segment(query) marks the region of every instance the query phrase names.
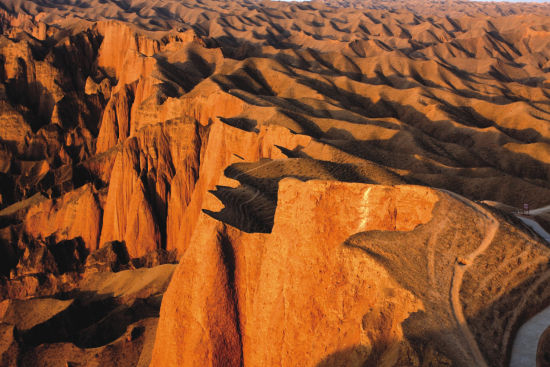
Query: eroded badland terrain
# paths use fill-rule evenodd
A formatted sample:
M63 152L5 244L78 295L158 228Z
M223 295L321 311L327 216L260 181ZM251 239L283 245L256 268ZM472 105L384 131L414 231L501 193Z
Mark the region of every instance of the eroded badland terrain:
M519 328L550 305L550 252L545 237L550 225L550 141L550 5L443 1L339 1L291 3L244 0L0 0L0 366L153 366L248 366L508 366L517 356L512 351ZM548 336L527 343L542 366L550 360ZM515 213L525 203L538 210L525 217Z

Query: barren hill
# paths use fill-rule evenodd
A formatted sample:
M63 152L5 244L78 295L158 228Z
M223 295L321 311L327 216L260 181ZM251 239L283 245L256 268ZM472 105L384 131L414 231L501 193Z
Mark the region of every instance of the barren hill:
M381 365L506 365L515 333L523 321L549 304L547 262L549 254L544 240L509 213L526 202L533 208L550 205L550 5L459 1L354 1L299 2L184 0L0 0L0 300L35 303L35 297L48 297L52 304L88 302L83 290L96 272L138 276L148 268L179 260L180 264L163 302L154 352L152 342L159 309L158 297L172 274L164 271L158 294L126 299L110 294L90 324L119 307L142 310L102 339L105 350L133 344L131 360L156 365ZM83 363L90 343L70 344L101 332L88 325L52 339L42 334L31 343L27 337L0 345L5 361ZM17 335L17 322L4 319L0 335ZM104 352L96 363L116 366L116 353ZM72 305L67 312L49 315L42 323L73 317ZM147 334L132 335L133 325L147 328ZM547 214L538 212L537 220L548 229ZM494 202L493 208L474 201Z

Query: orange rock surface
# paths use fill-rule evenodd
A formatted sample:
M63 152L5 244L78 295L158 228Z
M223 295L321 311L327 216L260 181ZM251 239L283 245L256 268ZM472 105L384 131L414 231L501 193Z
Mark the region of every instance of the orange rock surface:
M88 339L104 326L118 325L111 340L102 339L93 363L116 366L127 354L128 364L163 366L444 365L504 366L508 363L510 343L520 323L549 303L546 244L513 216L524 203L534 208L550 205L549 4L446 1L334 1L295 3L264 1L188 0L124 1L0 0L0 299L45 297L86 297L78 280L92 273L122 272L182 260L164 299L154 351L151 344L162 293L124 305L122 325L112 315L83 326ZM15 338L17 326L0 328L2 361L31 365L39 360L71 365L91 357L90 344L63 336L41 338L39 345ZM549 214L542 209L534 219L548 228ZM134 310L142 319L127 321ZM59 319L70 320L71 309Z
M463 254L476 248L486 234L479 224L486 220L481 209L441 192L417 186L386 186L317 181L302 182L288 177L279 182L279 192L273 228L269 234L246 233L203 214L164 298L151 366L246 365L316 366L363 365L420 365L421 359L436 364L453 362L463 366L476 364L475 349L482 348L482 363L504 361L504 352L491 349L488 334L493 329L513 327L520 313L530 314L538 301L532 298L519 309L510 309L494 320L489 315L496 306L485 301L499 296L499 291L489 285L496 273L505 274L513 268L512 259L548 256L546 249L539 245L530 249L525 237L519 233L507 234L513 224L500 217L502 232L490 245L491 256L478 258L462 288L460 309L465 308L469 320L479 320L469 325L474 331L473 348L467 336L460 331L457 310L448 297L454 281L453 264ZM527 261L521 280L516 273L503 276L498 282L508 288L521 287L521 281L533 277L543 280L547 270L542 271L535 262ZM491 258L509 258L505 263L494 264ZM511 295L504 303L516 303ZM429 349L418 349L418 341Z
M152 366L234 365L307 365L337 351L362 345L366 348L356 355L339 360L340 365L360 365L374 348L388 349L402 338L400 323L411 313L421 309L421 303L392 280L384 269L365 257L359 256L359 251L342 247L342 243L352 234L366 230L412 230L418 225L429 221L438 195L427 189L407 187L386 187L311 181L305 184L293 179L280 181L280 192L273 230L270 235L248 235L228 228L203 215L165 298ZM371 338L362 331L363 318L368 309L387 307L390 312L371 322L385 328ZM181 282L190 283L191 287L182 287ZM341 205L341 199L344 195L348 199Z
M46 238L53 235L58 242L64 240L72 239L77 237L81 237L86 247L92 251L98 248L102 211L96 195L90 185L85 185L78 189L64 195L57 200L46 200L30 208L27 212L24 220L26 232L34 237L41 238Z

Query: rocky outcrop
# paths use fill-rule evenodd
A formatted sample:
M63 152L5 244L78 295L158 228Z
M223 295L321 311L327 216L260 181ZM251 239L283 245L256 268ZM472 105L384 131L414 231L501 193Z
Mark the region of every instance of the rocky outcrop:
M24 230L29 234L35 238L45 239L52 236L56 242L78 238L82 240L84 244L89 251L95 251L98 247L101 221L102 217L102 209L96 194L91 185L85 185L80 188L70 192L55 200L46 200L30 208L27 212L24 220L25 226Z
M210 61L204 61L208 69L224 58L218 50L205 50L203 41L192 30L165 35L160 39L152 38L122 22L107 21L97 23L97 30L104 37L98 52L97 64L99 69L116 81L111 93L102 118L96 151L102 153L130 136L134 136L141 127L182 117L182 110L174 110L173 103L164 103L169 98L175 99L174 94L179 96L201 81L208 73L199 69L201 65L193 65L188 59L204 57ZM100 86L108 79L104 79L99 86L93 81L88 82L90 92L96 91L106 95L106 88ZM120 45L128 45L121 49Z
M129 257L125 244L120 242L109 242L97 251L93 252L87 257L85 265L86 272L97 272L112 271L114 272L122 270L129 267Z
M111 21L106 22L99 22L97 26L98 31L103 37L103 41L99 50L97 62L99 67L112 76L117 78L121 86L128 84L136 80L142 75L147 75L146 70L141 69L143 60L159 52L159 43L151 38L139 35L127 25L121 22ZM120 47L124 45L127 47Z
M191 194L186 190L193 189L198 162L201 143L194 124L182 122L149 127L141 130L137 136L126 141L118 154L113 167L105 205L100 244L112 241L126 241L130 257L139 257L152 250L163 247L164 241L173 241L173 222L172 217L166 221L158 222L158 218L166 218L168 214L175 217L179 214L172 206L181 206L185 204L180 201L170 201L171 195L180 198ZM172 190L172 180L178 175L177 183Z
M525 282L533 282L533 291L543 289L549 269L530 259L548 256L546 249L524 233L517 232L506 218L496 214L501 227L493 241L489 236L486 210L461 198L428 188L411 186L380 186L319 181L302 182L295 179L283 179L279 184L277 206L271 233L247 233L202 214L164 299L154 352L152 366L280 365L285 366L395 365L400 364L419 366L424 363L467 365L477 364L505 365L509 334L500 335L495 349L486 336L494 330L511 329L538 308L541 300L550 297L549 291L525 296L515 292ZM453 302L452 289L457 286L455 267L471 250L477 254L460 287L458 304ZM505 276L519 259L525 262L524 272ZM475 252L485 238L490 241L487 255ZM500 276L502 288L494 289L491 284ZM494 309L507 310L494 319ZM223 207L211 201L213 212ZM467 321L464 327L461 317L464 313ZM522 306L506 308L511 303ZM507 259L495 263L494 258Z
M99 153L105 152L127 138L129 136L130 124L130 112L133 101L133 88L127 86L111 96L106 106L104 111L96 145L96 152Z
M423 306L412 294L400 288L382 268L353 250L341 245L351 234L370 229L407 231L430 221L437 195L428 189L401 187L397 188L314 182L303 184L295 180L280 181L278 205L273 230L269 235L247 234L228 227L203 214L166 296L152 365L204 365L217 366L226 361L232 365L310 365L332 352L363 345L364 350L337 360L338 365L355 365L367 359L373 349L390 349L402 339L401 322ZM381 335L370 335L361 331L365 311L376 306L378 320L369 320L379 326ZM334 205L343 196L349 205ZM328 210L338 210L334 215L325 216ZM384 299L385 292L392 293L392 298ZM194 285L182 288L181 281ZM303 221L311 222L308 227L299 224ZM303 297L306 289L313 297ZM330 222L323 222L323 218L331 218Z
M112 241L124 241L132 244L129 253L133 256L138 256L157 247L160 242L160 233L152 213L152 208L146 196L145 188L140 176L141 170L139 152L136 139L130 139L118 155L114 165L107 197L100 240L101 244Z

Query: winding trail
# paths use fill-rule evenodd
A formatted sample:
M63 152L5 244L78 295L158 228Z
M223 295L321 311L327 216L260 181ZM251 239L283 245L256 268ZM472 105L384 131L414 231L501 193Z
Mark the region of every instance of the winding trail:
M491 213L481 206L473 202L468 201L460 195L444 190L453 197L482 214L487 220L485 223L485 235L479 246L472 252L465 256L457 258L455 262L451 283L450 296L450 301L453 313L458 326L467 342L470 348L475 365L479 367L487 367L487 363L480 350L477 342L469 327L464 315L462 304L460 300L460 290L462 286L463 278L465 273L474 262L476 258L484 252L491 244L495 236L500 225L496 219Z

